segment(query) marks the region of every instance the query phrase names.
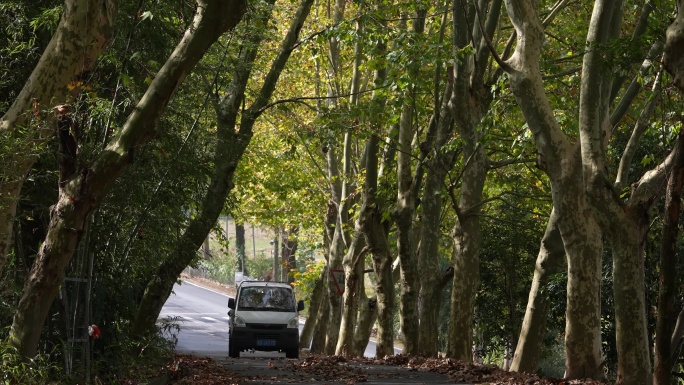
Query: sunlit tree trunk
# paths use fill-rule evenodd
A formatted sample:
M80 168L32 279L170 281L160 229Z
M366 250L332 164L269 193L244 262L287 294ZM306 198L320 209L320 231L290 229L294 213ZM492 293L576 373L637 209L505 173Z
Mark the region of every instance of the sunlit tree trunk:
M323 231L324 249L324 255L326 259L326 265L319 278L321 289L321 299L318 309L315 313L310 309L310 315L305 324L305 330L310 319L315 318L312 332L311 349L312 353L324 353L328 330L330 313L329 310L330 303L329 298L329 281L330 275L328 270L331 246L333 242L337 218L337 206L331 198L328 203L328 208L326 212Z

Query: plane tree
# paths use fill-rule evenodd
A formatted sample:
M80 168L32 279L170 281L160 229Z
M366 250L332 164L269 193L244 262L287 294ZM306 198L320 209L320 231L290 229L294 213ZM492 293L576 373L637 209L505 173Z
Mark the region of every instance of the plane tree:
M618 361L618 383L643 384L652 382L649 352L644 283L643 241L649 226L648 215L656 199L664 194L665 176L672 166L672 154L666 156L651 170L632 179L631 189L624 192L624 178L611 182L609 145L615 136L615 126L611 120L611 90L617 78L609 76L606 55L610 43L620 36L625 9L622 2L596 1L590 18L583 56L576 123L578 139L567 134L549 102L549 97L540 69L544 28L533 2L506 2L508 14L516 32L517 42L514 54L504 64L511 86L533 136L545 170L551 181L553 201L568 262L568 276L567 319L565 336L566 358L566 375L571 378L601 377L600 291L601 259L604 238L612 254L614 296Z

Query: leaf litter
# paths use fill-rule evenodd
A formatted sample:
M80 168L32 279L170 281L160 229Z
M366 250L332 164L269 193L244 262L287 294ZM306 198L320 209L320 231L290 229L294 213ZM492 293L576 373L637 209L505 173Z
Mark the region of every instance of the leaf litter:
M382 359L358 358L346 358L338 356L328 356L309 354L300 360L276 359L270 360L264 373L257 376L246 377L232 371L222 364L210 358L185 355L175 355L173 360L165 369L168 384L178 385L193 384L203 385L226 384L247 384L256 377L262 381L279 383L280 373L287 372L289 383L319 383L327 381L343 382L348 385L368 382L370 378L395 377L405 378L418 376L421 371L438 373L446 376L454 383L466 383L500 385L604 385L604 382L589 379L579 380L566 380L558 378L543 377L533 373L522 373L506 371L493 365L484 365L464 362L449 358L431 358L400 355L386 357ZM368 370L371 366L375 368L390 367L405 369L400 371Z

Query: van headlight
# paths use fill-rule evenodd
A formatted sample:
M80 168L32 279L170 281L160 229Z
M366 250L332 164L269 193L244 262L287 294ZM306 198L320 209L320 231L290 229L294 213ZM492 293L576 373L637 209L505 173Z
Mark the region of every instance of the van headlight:
M234 319L234 326L237 327L246 327L246 324L244 320L239 316L235 316Z
M288 322L287 327L288 328L298 328L298 326L299 322L298 317L294 317Z

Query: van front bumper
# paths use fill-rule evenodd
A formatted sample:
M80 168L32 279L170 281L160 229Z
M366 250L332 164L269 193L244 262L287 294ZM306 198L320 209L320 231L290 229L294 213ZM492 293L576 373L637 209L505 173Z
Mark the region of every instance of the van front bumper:
M230 343L236 351L241 351L247 349L262 350L260 351L298 350L299 344L299 330L296 328L288 328L284 325L256 324L249 324L245 327L233 327L230 336L231 340Z

